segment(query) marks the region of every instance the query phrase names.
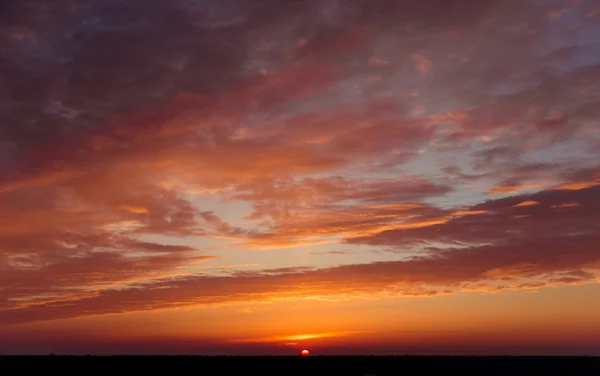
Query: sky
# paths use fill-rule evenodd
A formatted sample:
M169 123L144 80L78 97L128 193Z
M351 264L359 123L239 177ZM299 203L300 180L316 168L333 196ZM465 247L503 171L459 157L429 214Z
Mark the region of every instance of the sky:
M171 0L10 0L0 2L0 354L298 354L305 348L316 354L600 354L600 37L600 3L590 0Z

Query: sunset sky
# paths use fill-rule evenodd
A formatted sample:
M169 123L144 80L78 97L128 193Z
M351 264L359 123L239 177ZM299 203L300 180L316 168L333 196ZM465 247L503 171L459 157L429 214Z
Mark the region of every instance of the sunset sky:
M98 353L239 354L298 354L305 348L316 354L600 354L600 2L590 0L96 0L0 0L0 354Z

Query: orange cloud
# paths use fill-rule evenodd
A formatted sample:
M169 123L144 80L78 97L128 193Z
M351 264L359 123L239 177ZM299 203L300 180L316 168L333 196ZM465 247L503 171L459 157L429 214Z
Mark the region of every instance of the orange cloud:
M517 193L524 190L538 189L540 186L539 184L527 183L528 184L523 184L507 186L495 186L491 188L488 192L491 194L506 194Z
M539 205L540 203L536 201L527 200L529 201L524 201L518 204L513 206L514 207L525 207L535 205Z
M363 331L355 331L353 332L330 332L307 334L301 334L282 336L277 336L260 338L256 338L234 339L227 341L233 343L288 343L294 341L301 341L315 339L319 339L337 337L341 337L356 334L370 333Z
M40 261L25 254L9 260L11 271L0 276L1 286L14 286L5 290L5 296L19 301L6 300L0 318L4 323L126 311L231 302L291 299L319 299L334 295L338 298L362 296L381 293L409 296L427 296L450 293L463 289L472 290L476 284L481 291L496 291L595 281L599 272L600 260L596 251L598 214L597 187L575 191L559 190L542 192L525 197L514 197L491 201L471 207L469 211L485 212L477 215L453 216L436 225L395 228L347 239L348 244L366 244L402 247L407 249L423 243L446 244L444 248L429 247L429 253L399 261L349 265L323 269L307 268L235 272L227 276L191 275L164 275L179 264L211 259L189 248L136 242L122 238L120 246L131 251L143 252L144 256L108 253L51 264L43 269L30 269L26 266ZM576 216L570 215L569 222L561 222L564 215L551 207L562 202L578 202L587 209ZM64 239L65 250L76 249L78 244L92 244L92 239L82 239L72 236ZM525 201L536 201L543 205L515 206ZM104 245L108 238L97 237L93 244ZM512 219L517 211L523 215L518 224ZM550 233L546 229L556 223L563 223ZM55 305L61 301L68 301L69 305ZM417 211L428 208L415 206ZM109 244L116 245L114 237ZM305 240L310 234L299 237Z
M488 212L484 210L476 210L472 211L466 210L457 210L452 213L452 216L457 216L472 215L476 215L485 214Z
M149 210L143 207L130 206L126 205L121 205L119 208L126 211L137 214L147 214Z
M600 185L600 182L594 181L590 181L586 182L573 182L565 183L561 185L558 186L557 189L566 190L577 190L584 189Z
M568 208L577 207L581 207L581 205L579 203L575 202L567 202L569 203L565 203L554 205L553 204L552 208Z

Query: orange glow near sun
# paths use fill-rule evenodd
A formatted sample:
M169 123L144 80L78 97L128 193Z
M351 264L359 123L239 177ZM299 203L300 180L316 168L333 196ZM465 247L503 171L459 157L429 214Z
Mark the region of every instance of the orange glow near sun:
M310 353L309 350L304 349L303 351L302 349L301 355L304 356L309 356Z

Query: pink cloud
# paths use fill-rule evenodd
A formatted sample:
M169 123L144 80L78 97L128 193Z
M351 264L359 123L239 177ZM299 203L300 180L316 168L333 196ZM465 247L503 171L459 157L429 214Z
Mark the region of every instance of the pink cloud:
M417 54L413 54L410 59L415 63L417 68L420 73L425 74L429 72L433 67L433 63L429 60L421 55Z

